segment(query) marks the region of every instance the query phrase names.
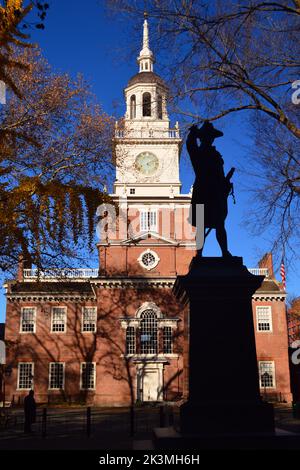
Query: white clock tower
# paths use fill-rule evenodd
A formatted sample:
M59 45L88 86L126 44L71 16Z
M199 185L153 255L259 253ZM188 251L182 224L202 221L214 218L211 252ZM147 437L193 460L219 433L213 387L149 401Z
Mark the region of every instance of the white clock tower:
M171 130L167 109L167 100L168 88L164 82L153 70L155 60L152 52L149 47L148 21L145 19L143 29L143 46L137 59L139 66L139 72L131 78L125 90L126 112L124 120L120 123L116 123L115 150L117 167L114 188L115 195L133 195L141 197L154 196L175 196L180 193L179 166L179 159L182 142L179 133L178 123Z
M150 277L170 277L174 279L178 273L186 273L195 248L194 234L187 222L191 198L191 194L180 194L181 184L179 177L179 162L182 143L178 123L171 129L167 108L168 87L164 82L153 70L155 59L149 47L149 35L147 18L143 26L143 46L138 57L139 71L129 81L125 89L126 111L124 118L116 123L114 146L116 162L116 176L111 197L121 207L117 233L112 236L107 234L99 244L100 270L103 276L115 274L129 276L134 275Z

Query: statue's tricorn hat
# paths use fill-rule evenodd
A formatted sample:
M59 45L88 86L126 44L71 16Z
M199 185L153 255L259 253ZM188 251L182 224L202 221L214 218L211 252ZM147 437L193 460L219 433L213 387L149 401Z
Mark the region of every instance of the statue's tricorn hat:
M216 129L213 125L213 124L206 120L200 129L198 129L198 133L197 133L200 140L201 140L202 137L207 136L211 136L215 138L220 137L224 135L223 132L220 131Z

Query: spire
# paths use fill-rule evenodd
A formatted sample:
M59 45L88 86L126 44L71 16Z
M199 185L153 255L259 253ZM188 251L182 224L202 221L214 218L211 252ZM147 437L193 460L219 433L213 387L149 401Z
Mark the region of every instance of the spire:
M147 17L148 17L147 13L144 13L143 34L143 46L137 59L137 60L139 64L139 72L152 72L153 70L153 65L155 61L153 54L149 47L149 31Z
M145 17L143 27L143 50L146 49L150 50L149 49L149 31L147 18L147 14L145 12L144 17Z

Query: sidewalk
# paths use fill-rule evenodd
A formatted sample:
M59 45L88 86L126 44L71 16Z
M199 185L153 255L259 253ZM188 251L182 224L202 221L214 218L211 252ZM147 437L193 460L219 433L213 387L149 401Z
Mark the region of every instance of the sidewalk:
M92 419L91 436L87 438L84 408L79 410L59 409L48 409L48 424L46 437L42 437L41 423L37 422L33 428L33 434L27 435L23 433L22 410L16 410L16 416L21 420L14 428L0 429L0 449L12 450L23 449L32 450L36 449L71 450L89 449L100 450L116 450L147 449L151 442L154 428L159 426L159 420L158 409L141 409L137 411L135 418L136 431L134 436L130 436L129 414L127 409L112 409L108 410L96 408L92 408ZM300 419L293 419L292 410L290 406L275 406L276 427L289 432L300 433Z

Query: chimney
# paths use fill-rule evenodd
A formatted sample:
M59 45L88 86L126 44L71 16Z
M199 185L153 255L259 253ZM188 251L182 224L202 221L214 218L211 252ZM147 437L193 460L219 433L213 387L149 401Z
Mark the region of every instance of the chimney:
M21 282L24 280L23 271L25 269L31 269L32 265L31 262L25 259L24 255L20 254L18 258L18 264L17 275L17 279L20 283Z
M273 263L272 254L273 253L269 252L262 257L258 264L259 268L267 268L269 272L269 278L273 279L274 277Z

